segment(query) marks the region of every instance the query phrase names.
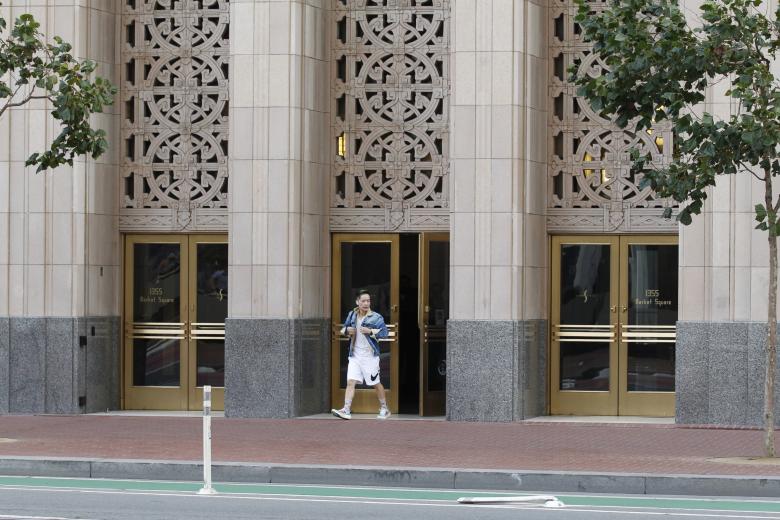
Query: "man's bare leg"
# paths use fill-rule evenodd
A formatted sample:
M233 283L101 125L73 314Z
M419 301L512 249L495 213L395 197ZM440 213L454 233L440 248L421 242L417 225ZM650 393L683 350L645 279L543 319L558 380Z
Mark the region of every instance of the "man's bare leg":
M345 409L350 410L352 402L354 397L356 384L359 382L355 380L347 380L347 387L345 393L345 406L344 404Z
M375 385L374 386L380 405L382 405L387 402L386 401L386 395L385 390L382 384L380 383L379 383Z
M380 383L375 386L376 393L379 401L380 407L379 416L378 414L377 418L382 419L389 417L390 413L387 406L385 389L381 383Z

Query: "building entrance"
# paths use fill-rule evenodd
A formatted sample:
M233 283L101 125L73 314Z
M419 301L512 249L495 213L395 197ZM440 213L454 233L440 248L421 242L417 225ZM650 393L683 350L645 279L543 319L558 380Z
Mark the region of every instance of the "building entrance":
M354 308L357 291L364 288L371 293L372 308L384 317L390 333L387 339L380 340L380 378L387 391L388 405L392 413L439 415L445 414L446 355L446 324L449 314L449 238L447 233L425 233L421 234L333 234L332 324L332 403L335 408L342 407L346 385L348 338L340 333L341 323L349 311ZM359 384L351 408L357 413L376 413L378 408L374 389Z
M228 248L226 235L137 235L125 237L125 289L123 354L124 409L197 410L202 408L202 386L207 385L214 387L212 395L213 409L224 409L224 325L228 307L227 262Z
M676 322L678 307L678 257L677 236L572 236L552 238L551 375L551 414L556 415L615 415L674 416Z

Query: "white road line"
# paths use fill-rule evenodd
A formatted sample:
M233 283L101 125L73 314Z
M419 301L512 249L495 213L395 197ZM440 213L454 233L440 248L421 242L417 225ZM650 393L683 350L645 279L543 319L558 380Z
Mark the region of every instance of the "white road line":
M623 510L662 511L673 511L677 512L690 511L700 512L723 513L759 514L772 515L776 515L780 520L780 511L741 510L729 509L717 509L695 508L690 507L686 508L678 508L654 506L645 506L637 505L633 506L621 505L595 505L591 506L574 504L576 505L567 505L567 508L581 508L594 507Z
M178 492L150 492L106 490L92 490L47 488L7 487L2 488L24 491L74 492L88 494L103 494L172 497L221 500L245 500L295 502L316 502L369 505L386 505L420 507L450 507L480 509L511 509L515 510L532 509L527 506L479 505L439 503L404 501L392 501L398 499L377 499L365 500L334 498L300 497L284 497L232 495L209 495L185 494ZM572 506L558 509L533 508L534 511L596 513L632 515L665 516L696 518L713 518L759 520L780 519L780 516L767 516L773 513L755 515L735 514L714 514L710 511L702 511L698 513L680 513L672 511L621 511ZM38 517L47 520L51 517ZM72 520L70 519L54 519L58 520Z
M765 499L732 497L725 497L721 498L703 497L698 498L672 495L655 496L645 495L603 495L599 494L585 495L574 495L562 493L555 493L557 497L580 498L599 498L625 500L648 501L657 501L661 500L665 501L696 502L710 502L714 503L725 502L753 503L766 504L780 504L780 499Z
M756 519L771 520L780 519L780 516L750 515L744 515L728 514L724 515L718 514L706 514L705 510L700 513L680 513L672 511L665 512L657 511L623 511L607 510L580 508L574 506L568 507L561 509L538 509L538 511L582 512L595 513L621 514L663 516L685 517L704 518L708 518L747 519ZM768 515L774 513L765 513Z
M90 519L81 518L75 519L77 518L54 517L48 516L34 516L12 515L0 515L0 520L4 519L15 520L88 520Z

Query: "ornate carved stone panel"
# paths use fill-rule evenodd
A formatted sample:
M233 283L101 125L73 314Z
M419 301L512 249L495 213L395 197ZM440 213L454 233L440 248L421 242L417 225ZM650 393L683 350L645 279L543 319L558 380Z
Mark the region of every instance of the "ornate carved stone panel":
M548 230L554 232L668 232L677 230L676 221L663 219L663 210L673 202L657 198L650 188L640 189L641 174L632 170L629 150L636 148L650 153L654 163L661 164L671 159L671 131L661 127L651 132L636 133L621 129L610 121L602 118L592 110L589 103L576 95L576 87L569 80L568 68L573 65L592 76L604 74L607 69L604 63L592 52L590 44L583 42L579 26L574 22L578 7L573 0L552 0L550 6L550 151L548 190ZM603 0L591 0L592 8L597 11L606 5Z
M334 86L331 197L331 230L402 230L449 229L448 183L449 157L448 127L449 67L449 0L334 0L333 82Z
M229 0L121 0L123 4L122 95L123 176L120 227L124 230L163 230L168 231L227 230L227 188L229 17Z

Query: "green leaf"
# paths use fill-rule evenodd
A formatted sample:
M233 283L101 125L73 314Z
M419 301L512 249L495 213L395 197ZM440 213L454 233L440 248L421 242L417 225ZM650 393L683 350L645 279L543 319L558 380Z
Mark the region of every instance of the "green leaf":
M755 207L755 212L756 214L755 219L760 222L766 220L767 214L766 208L765 208L763 204L757 204Z

